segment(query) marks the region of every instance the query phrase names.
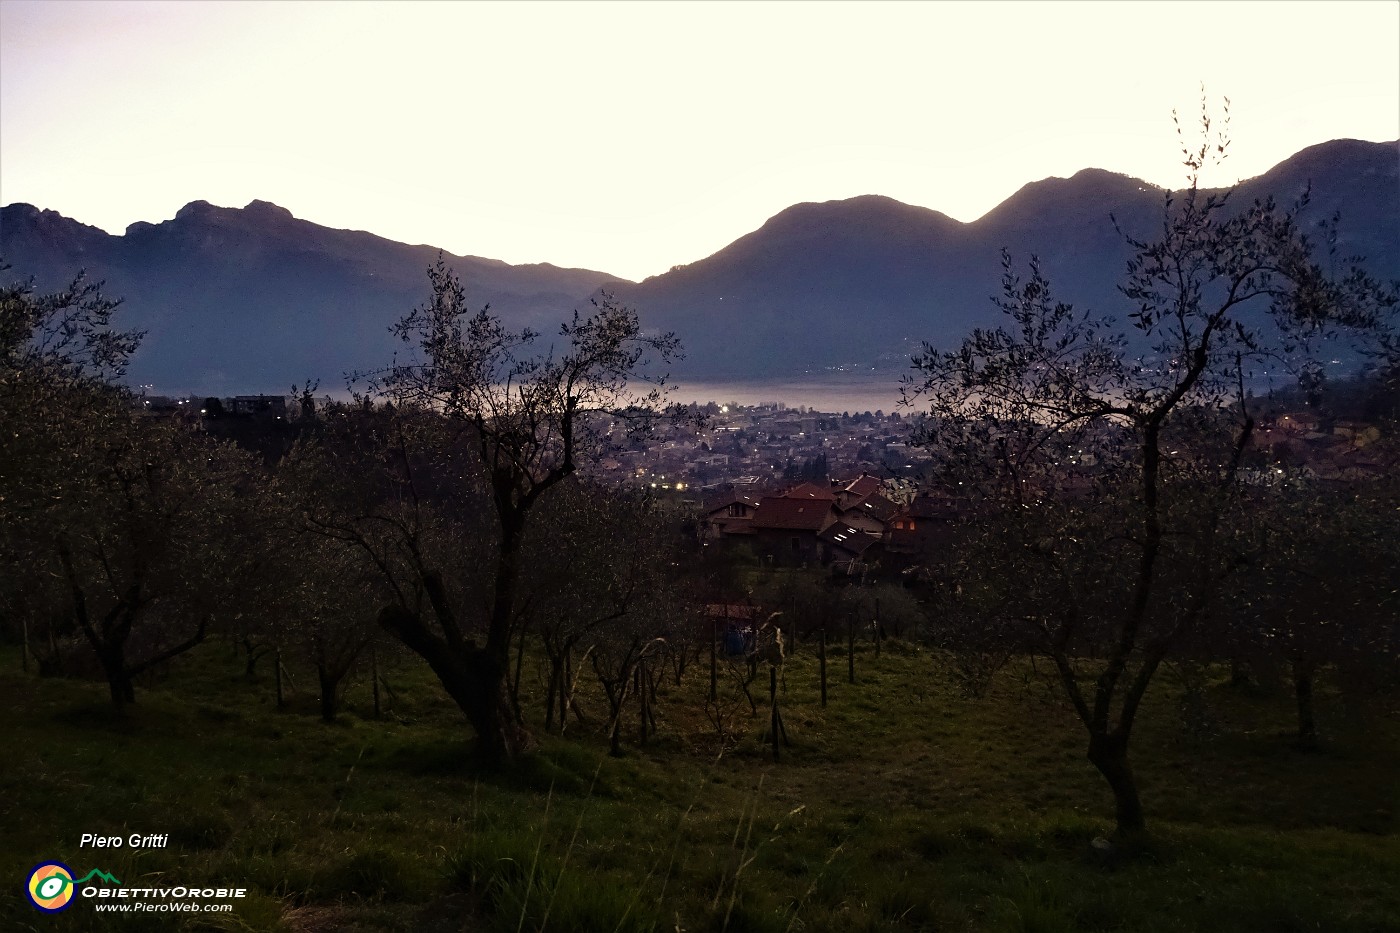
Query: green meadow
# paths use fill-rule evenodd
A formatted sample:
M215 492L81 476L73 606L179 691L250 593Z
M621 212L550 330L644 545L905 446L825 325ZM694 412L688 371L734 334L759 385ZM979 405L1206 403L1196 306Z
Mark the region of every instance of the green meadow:
M1027 664L1000 678L982 699L964 696L932 653L894 642L877 656L870 645L856 646L856 684L848 683L842 649L832 646L828 706L820 705L817 658L806 643L786 660L779 699L789 744L772 760L765 672L755 682L756 715L744 702L726 741L705 714L708 662L657 679L656 733L640 744L634 704L624 715L622 757L608 756L602 700L583 689L584 724L571 719L565 736L542 735L542 684L526 658L523 706L542 742L539 752L511 771L485 774L473 767L468 726L425 667L406 661L386 675L394 693L375 720L367 681L352 686L338 723L319 721L312 673L291 667L286 708L277 709L269 664L250 680L229 645L206 644L145 688L125 719L113 718L105 684L23 674L17 649L0 653L0 715L8 742L0 779L0 927L17 930L430 931L859 931L870 930L1400 931L1400 705L1394 697L1356 701L1327 679L1317 693L1322 749L1306 753L1293 747L1291 696L1230 687L1225 672L1164 670L1148 695L1132 748L1151 833L1131 850L1103 844L1113 827L1111 794L1085 757L1080 725ZM98 914L86 900L52 917L31 908L22 887L31 865L53 858L83 873L99 867L129 886L247 887L231 914ZM81 834L169 834L165 849L79 849Z

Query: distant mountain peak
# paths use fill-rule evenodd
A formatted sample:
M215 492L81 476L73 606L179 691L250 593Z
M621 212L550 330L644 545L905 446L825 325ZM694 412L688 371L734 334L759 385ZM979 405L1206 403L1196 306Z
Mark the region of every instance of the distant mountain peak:
M908 216L935 217L951 220L947 215L932 209L907 203L886 195L874 194L865 194L846 198L815 202L800 202L779 212L773 219L789 215L842 216L846 217L903 215Z
M1257 181L1266 182L1286 176L1292 176L1309 181L1333 174L1337 165L1347 165L1362 173L1395 176L1400 168L1400 140L1379 143L1353 139L1336 139L1306 148L1260 175L1243 181Z
M291 211L274 203L256 199L249 202L243 210L251 214L255 214L261 217L288 220L295 219Z
M209 216L217 209L210 202L203 200L196 200L188 203L177 211L174 219L181 220L195 219Z
M183 221L196 220L209 220L217 218L232 219L242 217L259 222L296 220L291 211L272 202L255 199L242 208L228 207L215 205L205 200L197 200L189 202L177 211L174 219Z
M212 204L204 200L190 201L175 214L175 220L207 220L219 217L231 219L241 217L262 222L271 221L287 221L296 219L291 211L272 202L255 199L242 208L225 207Z
M107 284L106 293L125 298L121 326L147 331L128 373L133 382L159 385L161 394L221 395L284 390L288 384L311 375L333 383L341 373L382 367L396 349L388 329L404 312L421 304L429 287L425 273L440 253L436 247L401 244L367 232L335 229L294 217L288 209L262 199L235 208L195 199L159 223L136 221L120 237L25 203L0 207L0 256L14 267L4 277L22 281L31 277L42 290L62 288L80 268ZM555 327L611 277L603 272L546 266L514 266L501 261L446 254L446 260L462 278L474 306L491 305L512 325L542 331Z
M1136 177L1099 168L1084 168L1069 177L1052 176L1025 184L1020 189L977 220L974 224L994 229L1032 224L1057 223L1071 213L1081 219L1094 216L1107 217L1100 205L1112 203L1137 202L1154 202L1164 189Z
M107 239L109 235L99 228L72 220L52 209L41 209L29 203L17 202L0 208L0 240L4 245L0 250L0 257L9 263L16 259L10 248L16 239L31 235L40 241L69 251L76 256L84 256L90 248Z
M1339 138L1304 148L1290 158L1287 162L1307 162L1320 157L1330 159L1343 158L1349 156L1365 156L1383 149L1388 149L1393 157L1400 159L1400 140L1393 140L1379 143L1351 138Z
M870 236L893 236L924 235L951 231L963 226L960 222L938 211L906 203L884 195L868 194L820 202L801 202L783 210L766 221L756 234L796 235L829 234L840 232Z

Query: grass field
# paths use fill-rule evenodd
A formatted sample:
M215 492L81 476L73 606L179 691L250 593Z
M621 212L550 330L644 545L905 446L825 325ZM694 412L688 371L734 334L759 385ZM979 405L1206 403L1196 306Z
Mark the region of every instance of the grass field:
M704 665L660 686L658 736L614 760L596 726L604 704L585 696L595 727L544 739L540 753L510 773L490 775L472 769L466 723L424 669L406 662L390 677L399 692L391 716L369 719L367 687L354 687L338 724L319 722L309 674L294 672L304 692L277 711L268 672L250 682L226 645L208 645L174 666L167 681L142 691L126 722L111 718L104 684L21 675L17 651L0 652L0 717L8 740L0 808L0 928L28 930L762 930L1071 930L1400 931L1400 721L1394 700L1349 715L1330 682L1319 693L1320 752L1293 749L1291 700L1209 683L1188 716L1172 672L1162 673L1139 720L1133 755L1153 836L1132 858L1100 851L1092 842L1112 830L1110 793L1085 759L1078 721L1021 669L980 700L960 696L927 653L894 644L879 657L859 646L857 684L846 684L844 659L833 659L829 706L819 705L815 661L805 647L787 661L782 706L791 745L776 764L762 741L768 710L739 718L739 740L722 753L699 703L708 682ZM50 917L29 906L22 884L34 863L50 859L109 872L126 885L246 886L231 915L99 914L87 902ZM79 849L84 834L169 833L165 849Z

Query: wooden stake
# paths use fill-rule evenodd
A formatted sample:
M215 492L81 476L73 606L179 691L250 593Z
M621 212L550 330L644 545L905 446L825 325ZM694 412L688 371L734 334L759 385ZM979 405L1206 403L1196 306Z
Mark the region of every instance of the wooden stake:
M280 646L275 650L276 696L276 702L278 710L284 708L284 700L282 680L283 668L281 658Z
M379 674L377 664L377 649L371 644L371 660L373 691L373 714L375 719L379 719L381 715L381 700L380 693Z
M775 665L770 667L770 696L771 718L770 728L773 757L775 762L780 759L780 718L777 695L777 669Z
M709 698L711 702L717 702L717 635L718 621L712 618L711 623Z
M855 632L855 624L853 616L849 616L847 625L848 643L848 649L847 653L848 661L848 675L849 683L856 684L854 656Z

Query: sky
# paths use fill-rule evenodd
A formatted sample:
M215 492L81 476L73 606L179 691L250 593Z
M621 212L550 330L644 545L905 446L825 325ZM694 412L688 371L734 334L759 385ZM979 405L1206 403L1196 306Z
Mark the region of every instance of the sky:
M1185 179L1171 112L1194 134L1204 85L1210 100L1230 97L1230 156L1204 183L1223 184L1260 174L1302 148L1335 138L1400 139L1400 2L1222 2L738 3L160 2L0 0L0 203L28 202L118 234L134 221L160 222L194 199L237 208L261 198L314 222L516 263L547 262L637 279L708 256L794 203L879 193L972 222L1030 181L1097 166L1175 188Z

